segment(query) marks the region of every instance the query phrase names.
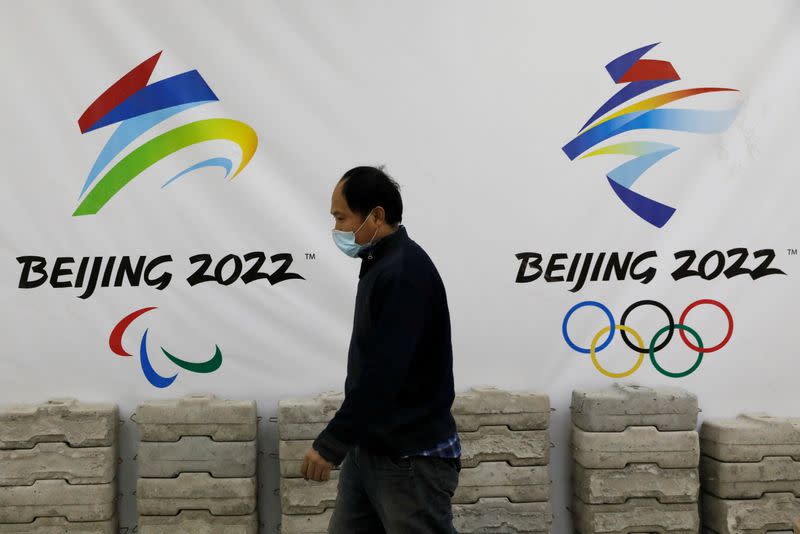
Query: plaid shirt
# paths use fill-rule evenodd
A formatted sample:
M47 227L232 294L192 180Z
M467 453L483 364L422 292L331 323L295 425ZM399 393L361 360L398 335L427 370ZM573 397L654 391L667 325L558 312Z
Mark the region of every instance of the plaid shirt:
M457 430L451 437L430 449L419 451L413 454L403 456L403 457L416 456L434 456L452 458L458 458L461 454L461 449L459 436Z

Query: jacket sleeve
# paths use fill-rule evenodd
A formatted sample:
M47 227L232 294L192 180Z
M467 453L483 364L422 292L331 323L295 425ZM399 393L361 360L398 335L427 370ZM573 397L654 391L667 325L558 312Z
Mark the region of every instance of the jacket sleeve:
M405 381L411 359L423 335L428 307L428 296L423 288L404 273L388 272L378 277L373 288L373 326L368 335L361 361L361 371L352 384L341 406L327 426L314 441L312 445L324 458L335 465L341 463L348 450L359 442L364 433L370 426L374 426L388 413L400 387Z

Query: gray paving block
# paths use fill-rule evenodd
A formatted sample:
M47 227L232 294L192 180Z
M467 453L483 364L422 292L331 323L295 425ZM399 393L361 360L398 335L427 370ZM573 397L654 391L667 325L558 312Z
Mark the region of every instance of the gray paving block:
M512 534L531 533L550 533L552 521L552 510L549 502L513 503L503 498L485 498L473 504L453 504L454 528L461 534L496 533Z
M184 510L174 516L139 516L138 533L143 534L182 534L186 533L197 534L258 534L259 524L257 511L248 515L230 516L215 516L204 510Z
M245 478L215 478L207 473L181 473L175 478L138 478L137 483L137 504L140 515L175 515L181 510L207 510L214 515L247 515L253 513L256 509L257 482L255 477Z
M538 502L547 501L550 496L550 482L549 466L511 466L505 462L484 462L473 468L465 468L460 471L458 486L452 499L452 503L463 504L474 503L483 498L492 497L503 497L513 502ZM282 478L280 482L281 507L284 514L318 514L335 505L338 481L338 472L332 472L331 480L321 482L313 481L300 478Z
M139 476L152 478L177 476L180 472L208 472L217 477L255 477L257 465L257 441L241 441L217 442L206 436L185 436L174 442L140 442L137 454L139 469Z
M790 493L776 493L766 494L758 499L731 500L720 499L703 491L701 498L703 526L719 534L759 534L777 530L791 530L794 519L800 516L800 499Z
M648 387L615 383L609 388L598 390L576 390L572 392L571 410L573 424L586 431L599 432L620 432L630 426L653 426L662 431L681 431L696 430L699 409L696 396L681 388L669 387L652 388Z
M684 431L662 432L653 427L629 427L621 432L586 432L573 425L571 447L574 459L584 467L599 469L620 469L631 463L652 463L664 468L696 468L699 462L699 441L697 431Z
M512 503L503 498L487 498L473 504L453 504L454 528L461 534L499 533L506 534L529 534L550 533L552 518L551 506L549 502L522 503ZM332 514L332 509L328 508L324 513L296 515L282 514L281 529L282 534L325 534Z
M548 396L540 393L521 391L506 391L488 387L477 387L464 392L457 392L451 410L459 432L475 431L482 426L491 426L504 425L514 430L543 430L548 428L550 417L550 405ZM314 440L333 417L343 401L344 393L329 391L310 398L286 399L279 401L278 420L279 436L280 440Z
M459 483L452 500L453 504L464 504L475 503L484 498L497 497L503 497L513 502L540 502L549 500L551 485L549 465L533 466L513 466L504 461L496 462L490 461L480 463L476 467L462 468L459 474Z
M338 476L325 481L306 480L302 478L281 478L280 484L281 510L283 514L292 515L315 515L323 513L329 508L333 508L336 500L338 481Z
M765 493L791 493L800 497L800 462L796 461L789 457L766 457L760 462L721 462L708 456L702 455L700 462L701 478L704 490L711 493L720 498L733 499L753 499L761 497Z
M281 399L278 404L278 432L280 440L313 440L319 435L333 417L341 405L344 399L344 392L327 391L313 397L289 399Z
M504 425L513 430L543 430L549 428L550 414L550 401L547 395L529 391L508 391L486 386L474 387L467 391L456 394L451 411L455 419L459 432L469 432L476 431L483 426L491 426Z
M654 498L663 503L694 503L698 502L700 481L697 468L677 469L663 469L655 464L630 464L621 469L587 469L574 461L572 479L574 494L586 504L620 504L631 498Z
M507 461L510 465L519 466L548 465L551 445L548 430L520 431L512 430L504 426L484 426L473 432L459 432L461 443L461 459L462 467L468 468L475 467L481 462L490 461Z
M110 519L103 521L79 522L72 522L68 521L63 517L41 517L36 519L30 523L12 524L14 523L0 523L0 534L118 534L119 530L117 516L115 515Z
M532 431L513 431L504 426L485 426L474 432L459 433L461 442L461 463L464 468L476 467L479 463L489 461L505 461L514 466L526 466L545 465L549 464L550 444L548 430ZM279 444L280 471L282 477L291 478L301 477L301 469L303 458L314 440L281 440Z
M180 399L168 399L150 400L137 407L135 417L142 441L153 441L158 442L175 441L184 436L209 436L217 442L238 441L254 441L257 435L257 423L256 402L252 400L240 401L218 399L213 395L191 395Z
M70 521L101 521L111 519L115 514L116 492L116 483L92 485L71 485L64 480L39 480L29 486L8 486L0 487L0 523L28 523L41 516L64 516Z
M571 508L575 531L584 534L625 534L629 533L696 534L700 527L700 521L697 503L661 503L654 499L631 499L621 504L588 504L577 498L573 498Z
M293 441L281 441L279 444L279 462L280 476L283 478L302 478L302 471L301 473L302 464L305 453L311 445L312 440L295 440ZM337 477L340 470L340 466L334 466L331 471L331 478Z
M298 515L282 514L280 525L280 530L281 534L327 534L329 524L333 510L329 508L322 513L314 514L300 514Z
M102 484L112 482L115 478L117 463L117 443L107 447L71 447L66 443L44 442L36 444L32 449L10 449L0 450L0 486L29 485L39 479L64 479L73 484Z
M704 454L725 462L757 462L768 456L788 456L800 462L800 418L787 418L771 417L762 413L740 414L735 418L711 418L704 421L700 430L701 447Z
M118 407L111 403L91 403L81 402L73 398L55 398L41 404L18 404L0 407L0 449L20 449L31 448L36 444L42 442L66 442L75 447L100 447L112 445L116 441L118 418Z

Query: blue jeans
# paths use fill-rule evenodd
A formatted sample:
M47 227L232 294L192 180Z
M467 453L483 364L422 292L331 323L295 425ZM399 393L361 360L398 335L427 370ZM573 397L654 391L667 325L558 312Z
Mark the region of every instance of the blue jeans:
M327 534L458 534L453 525L451 499L457 487L461 465L460 459L422 456L414 456L403 458L374 454L357 445L348 452L340 467L337 496Z

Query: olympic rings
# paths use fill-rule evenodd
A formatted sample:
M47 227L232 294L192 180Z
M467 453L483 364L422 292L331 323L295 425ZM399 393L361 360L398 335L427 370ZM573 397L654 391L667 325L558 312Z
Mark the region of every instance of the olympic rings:
M627 308L621 317L620 324L624 325L629 313L638 307L645 305L651 305L656 307L663 311L667 317L669 324L668 328L669 332L666 339L658 346L651 350L651 352L657 352L661 350L671 341L674 331L674 320L672 315L668 308L659 302L652 300L641 300L636 302ZM625 333L624 329L621 334L626 345L633 350L638 352L636 347L630 342Z
M681 337L687 346L693 350L698 352L707 353L714 352L722 348L731 338L733 331L733 318L728 308L718 301L709 299L701 299L689 305L680 316L679 322L682 324L684 321L686 316L691 309L701 304L710 304L718 307L725 313L729 325L726 335L722 342L713 347L706 349L702 349L702 344L698 347L696 347L687 340L682 330L680 333Z
M658 371L667 376L674 378L679 378L687 376L694 372L699 366L703 359L702 341L698 334L692 329L682 324L679 324L674 326L683 332L684 330L690 332L696 339L701 349L695 362L690 368L683 372L679 373L674 373L664 370L658 363L655 358L655 351L653 350L653 346L658 337L670 327L668 326L663 328L657 332L651 342L650 355L651 362Z
M619 373L613 373L606 370L600 365L596 357L596 352L595 347L597 342L602 335L611 329L607 326L600 330L595 336L592 341L591 348L591 359L596 369L603 374L611 378L623 378L631 375L641 366L644 356L642 352L639 353L637 361L632 368L627 371ZM619 324L621 325L616 325L615 329L630 332L635 338L639 344L640 349L644 348L643 340L636 331L629 327Z
M720 302L712 299L700 299L688 305L680 316L679 322L675 323L672 315L668 308L659 302L652 300L640 300L628 307L623 313L620 324L616 324L610 310L598 301L583 301L571 307L562 321L562 335L567 344L578 353L590 354L593 365L601 374L613 378L623 378L631 375L638 370L642 363L645 354L649 354L650 361L660 374L673 378L681 378L689 375L696 371L702 362L704 354L717 351L726 345L732 337L734 323L732 315L728 308ZM695 330L683 323L691 310L703 304L712 305L722 310L728 322L727 332L723 340L713 347L705 348L701 338ZM604 327L595 334L588 349L575 344L568 335L568 323L574 312L584 307L595 307L603 311L609 321L609 325ZM621 336L628 347L639 355L632 368L619 373L613 373L603 368L598 361L596 355L610 344L616 330L620 330ZM638 332L625 324L630 312L643 305L652 305L666 314L668 324L656 332L647 348ZM698 353L695 363L685 371L679 372L666 371L656 360L655 354L667 346L672 339L675 329L679 329L679 334L685 345L693 351ZM694 338L697 344L690 343L686 335L686 331ZM609 336L598 346L599 339L607 332ZM627 334L631 334L637 342L638 347L631 342ZM658 339L666 333L666 339L658 345Z
M594 301L584 301L573 306L566 314L562 323L562 333L565 340L570 347L574 350L581 353L587 354L591 353L591 349L582 348L574 344L569 337L567 331L567 326L570 318L573 313L582 307L591 306L598 307L605 313L609 320L610 325L609 329L611 333L604 343L596 349L598 352L606 348L610 343L614 334L614 318L609 309L601 303Z

